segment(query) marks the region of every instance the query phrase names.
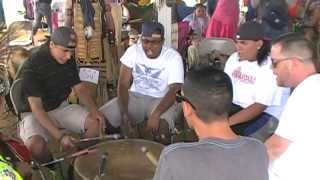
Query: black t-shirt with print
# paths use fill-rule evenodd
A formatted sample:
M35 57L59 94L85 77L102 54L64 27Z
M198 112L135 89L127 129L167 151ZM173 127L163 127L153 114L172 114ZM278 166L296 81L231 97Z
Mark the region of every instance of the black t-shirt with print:
M48 42L41 46L39 50L33 54L27 62L23 65L22 72L22 92L24 101L28 108L24 111L30 112L30 108L27 99L29 97L40 97L42 101L44 109L48 111L52 110L56 108L65 100L66 100L71 91L72 87L80 82L77 66L74 58L70 59L64 64L60 64L54 59L50 53L49 46L49 42Z

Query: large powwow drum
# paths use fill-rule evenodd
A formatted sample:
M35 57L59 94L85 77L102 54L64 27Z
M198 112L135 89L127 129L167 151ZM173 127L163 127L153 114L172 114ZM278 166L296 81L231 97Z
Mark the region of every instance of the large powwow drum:
M74 169L75 167L75 179L92 180L99 177L102 180L147 180L152 179L156 169L155 161L157 161L164 146L164 145L151 141L144 140L140 139L126 139L122 140L118 140L101 143L97 145L97 152L87 155L79 157L75 160ZM102 170L104 175L101 177L101 167L103 168ZM102 159L106 157L105 161L104 163Z

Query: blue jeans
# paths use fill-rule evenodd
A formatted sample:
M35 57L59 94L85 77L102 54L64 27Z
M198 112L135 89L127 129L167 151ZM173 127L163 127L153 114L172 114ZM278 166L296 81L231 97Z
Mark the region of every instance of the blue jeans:
M238 124L231 126L232 130L237 134L239 135L253 137L262 141L263 142L271 136L275 131L277 127L279 122L277 118L267 113L264 112L260 114L260 115L253 119L243 123ZM243 109L240 106L233 104L232 112L231 112L230 116L238 112Z

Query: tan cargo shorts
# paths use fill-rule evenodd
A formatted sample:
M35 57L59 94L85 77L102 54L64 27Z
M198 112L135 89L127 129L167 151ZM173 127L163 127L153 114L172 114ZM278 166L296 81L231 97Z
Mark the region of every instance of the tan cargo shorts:
M59 107L53 110L48 112L48 114L51 119L53 124L60 129L65 132L84 133L84 126L86 118L89 112L83 107L79 105L75 104L70 105L66 102L63 102ZM22 120L19 124L19 133L21 138L24 142L31 137L35 135L39 135L44 138L47 142L51 140L51 136L47 130L41 126L39 122L36 120L31 112L22 113Z

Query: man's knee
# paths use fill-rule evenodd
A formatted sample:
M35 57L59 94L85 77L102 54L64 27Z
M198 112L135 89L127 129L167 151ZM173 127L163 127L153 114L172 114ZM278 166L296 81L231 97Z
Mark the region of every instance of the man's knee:
M39 135L34 135L27 139L27 142L26 140L25 144L30 151L31 152L35 152L36 154L41 153L46 146L46 143L44 138Z
M28 140L24 142L26 146L30 152L33 157L34 158L38 161L42 163L47 162L51 160L51 156L48 149L47 144L44 138L39 135L34 135L27 139Z
M84 127L86 134L90 137L98 136L99 135L100 123L98 119L94 119L89 116L86 117L88 118L86 118Z

